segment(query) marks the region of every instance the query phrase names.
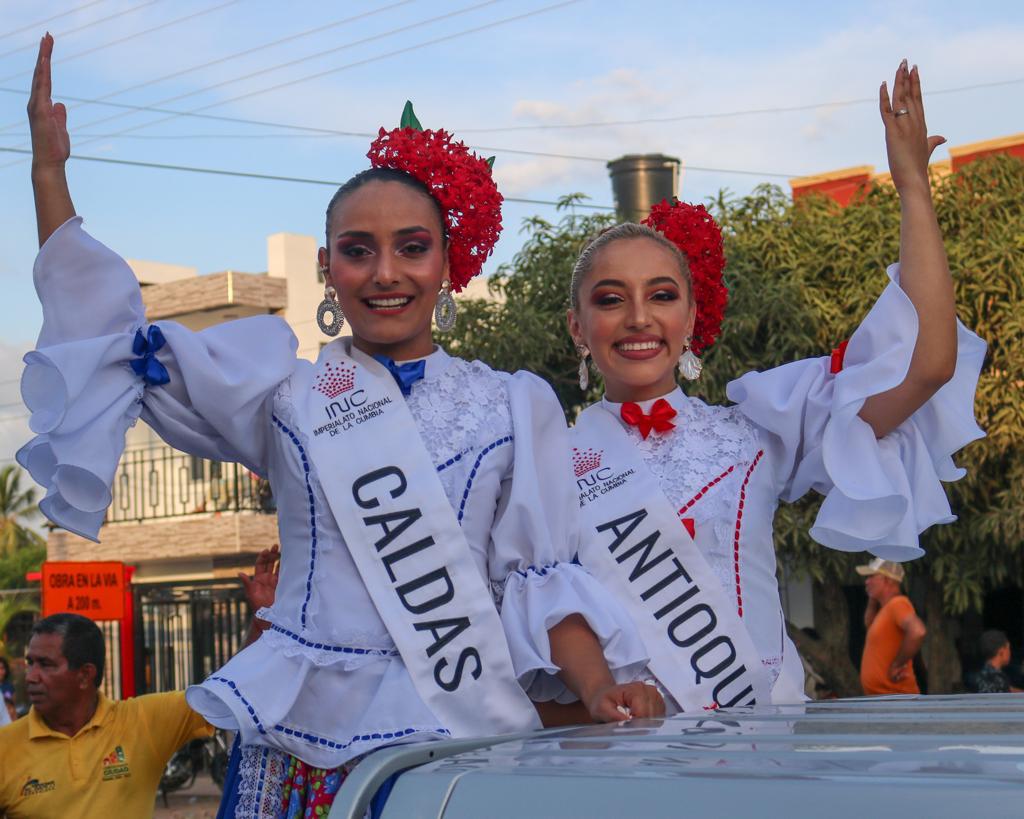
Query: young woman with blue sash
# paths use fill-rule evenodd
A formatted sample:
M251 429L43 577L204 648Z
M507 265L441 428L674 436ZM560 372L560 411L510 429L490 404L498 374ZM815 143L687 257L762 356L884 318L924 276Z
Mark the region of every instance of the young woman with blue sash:
M282 552L275 603L257 614L269 626L258 640L186 693L190 704L212 724L239 731L241 750L221 813L238 816L292 816L328 806L351 764L377 747L399 743L530 730L541 725L532 701L580 699L596 721L660 713L664 703L651 687L632 681L648 659L629 618L577 562L576 500L568 483L567 432L559 405L547 384L527 373L506 374L451 356L433 342L431 320L448 327L456 310L451 295L479 272L500 232L500 202L488 165L443 131L423 131L410 115L404 127L380 134L368 153L373 167L344 184L327 207L327 238L318 258L327 287L316 319L330 336L346 322L352 332L325 345L316 363L296 358L296 338L279 316L256 316L194 332L173 322L146 323L138 284L126 262L86 233L71 203L64 168L71 151L64 107L50 101L50 36L42 41L29 109L40 250L33 272L45 319L36 350L27 355L22 387L35 435L17 457L47 492L40 509L58 526L95 540L102 524L127 428L141 418L171 446L200 457L238 462L270 480L277 504Z

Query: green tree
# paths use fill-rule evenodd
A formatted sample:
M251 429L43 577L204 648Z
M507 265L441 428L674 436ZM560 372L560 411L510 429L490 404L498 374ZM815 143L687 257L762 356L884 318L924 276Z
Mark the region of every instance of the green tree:
M8 465L0 468L0 555L10 556L25 545L31 545L39 540L37 535L26 528L24 524L37 514L36 489L22 487L22 473L20 468L14 465Z
M481 359L497 369L512 371L523 369L536 373L552 385L564 407L570 408L572 416L582 405L600 394L595 387L584 397L578 387L578 359L566 329L567 298L569 275L582 247L594 235L616 221L610 214L578 213L585 196L574 194L562 198L557 206L561 219L556 224L536 216L526 219L521 228L527 239L510 264L504 265L488 280L493 300L459 300L458 322L446 340L461 356Z
M985 590L1021 582L1024 515L1020 486L1024 485L1024 299L1020 271L1024 269L1024 162L1006 155L969 164L957 173L934 181L936 207L954 276L961 319L991 345L978 389L976 413L988 437L969 446L958 458L968 476L947 487L958 524L931 528L921 539L928 555L907 568L925 590L925 617L930 633L924 650L932 692L951 691L961 673L954 641L960 614L980 607ZM723 192L711 205L724 231L730 301L721 338L705 359L705 376L686 390L713 402L725 402L725 384L742 374L829 352L852 333L886 284L885 267L899 256L899 200L890 186L870 187L845 209L820 196L793 201L776 186L764 186L739 199ZM570 418L600 392L598 384L584 397L575 382L578 361L564 326L571 269L582 243L612 220L604 216L578 216L572 209L578 197L566 197L561 206L563 217L555 225L537 217L526 222L523 249L492 280L493 301L461 302L459 324L451 340L462 356L479 358L500 369L530 369L552 382ZM833 689L848 695L860 691L848 652L849 614L841 586L856 581L851 566L865 558L821 548L806 535L821 498L810 497L781 509L776 519L776 547L782 564L813 579L818 640L791 629L799 647L827 677Z
M22 614L35 614L39 612L38 594L27 593L0 597L0 655L8 656L17 655L24 646L8 645L8 630L14 620Z
M30 530L29 535L31 540L9 556L0 556L0 591L34 587L25 578L27 573L38 571L46 557L46 546L41 537Z

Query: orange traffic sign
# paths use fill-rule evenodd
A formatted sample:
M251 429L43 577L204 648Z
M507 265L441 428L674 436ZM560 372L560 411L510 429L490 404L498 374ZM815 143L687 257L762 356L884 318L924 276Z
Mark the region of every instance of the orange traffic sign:
M122 619L124 615L125 572L123 563L110 561L106 562L44 562L42 568L42 600L43 616L66 612L77 613L97 621Z

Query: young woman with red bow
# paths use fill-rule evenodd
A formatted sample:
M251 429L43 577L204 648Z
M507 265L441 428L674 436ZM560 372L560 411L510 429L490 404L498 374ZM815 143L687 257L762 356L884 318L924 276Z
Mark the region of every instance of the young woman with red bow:
M927 161L942 138L927 135L918 71L903 61L897 70L891 101L885 82L879 92L890 171L902 205L900 263L888 268L889 284L848 343L833 356L795 362L769 371L748 373L727 386L734 406L716 407L687 396L676 386L676 365L687 380L700 377L699 354L716 340L727 297L720 230L702 206L662 202L642 224L619 224L600 235L583 250L572 276L569 330L581 356L581 381L586 379L589 356L605 380L605 399L583 411L573 431L573 465L586 538L580 558L632 613L652 660L644 675L660 685L671 709L698 710L753 703L796 702L803 698L802 664L786 630L777 583L772 527L778 500L793 501L812 489L826 496L810 536L830 548L867 551L891 561L919 557L918 534L930 525L954 520L940 482L961 477L949 455L983 434L973 417L973 397L986 345L957 322L952 283L930 193Z

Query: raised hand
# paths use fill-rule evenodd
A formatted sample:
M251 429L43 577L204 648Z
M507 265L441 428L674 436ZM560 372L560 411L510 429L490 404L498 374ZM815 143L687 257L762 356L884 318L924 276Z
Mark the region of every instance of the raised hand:
M900 286L915 308L918 319L917 337L909 368L901 384L867 398L859 413L860 418L869 424L879 439L889 434L921 407L954 374L957 361L957 336L954 292L944 247L931 196L928 163L933 150L946 140L940 136L928 136L924 113L919 72L916 66L909 70L904 59L896 72L891 101L886 83L880 87L880 112L885 128L886 144L891 177L900 197Z
M35 203L39 243L41 247L57 229L75 215L64 167L70 155L70 139L67 129L67 111L63 104L54 104L51 99L51 59L54 43L52 36L47 33L41 40L27 109L32 141L32 180Z
M33 172L49 168L62 169L70 155L70 139L67 127L67 110L62 103L53 103L51 97L52 86L51 69L51 59L54 43L53 38L48 32L41 40L27 108L32 141L33 159Z
M885 81L880 88L880 112L885 128L886 144L889 166L894 186L901 193L911 186L923 186L928 190L928 163L934 149L946 141L943 136L928 136L923 104L919 71L916 65L910 69L905 58L896 71L891 99Z

